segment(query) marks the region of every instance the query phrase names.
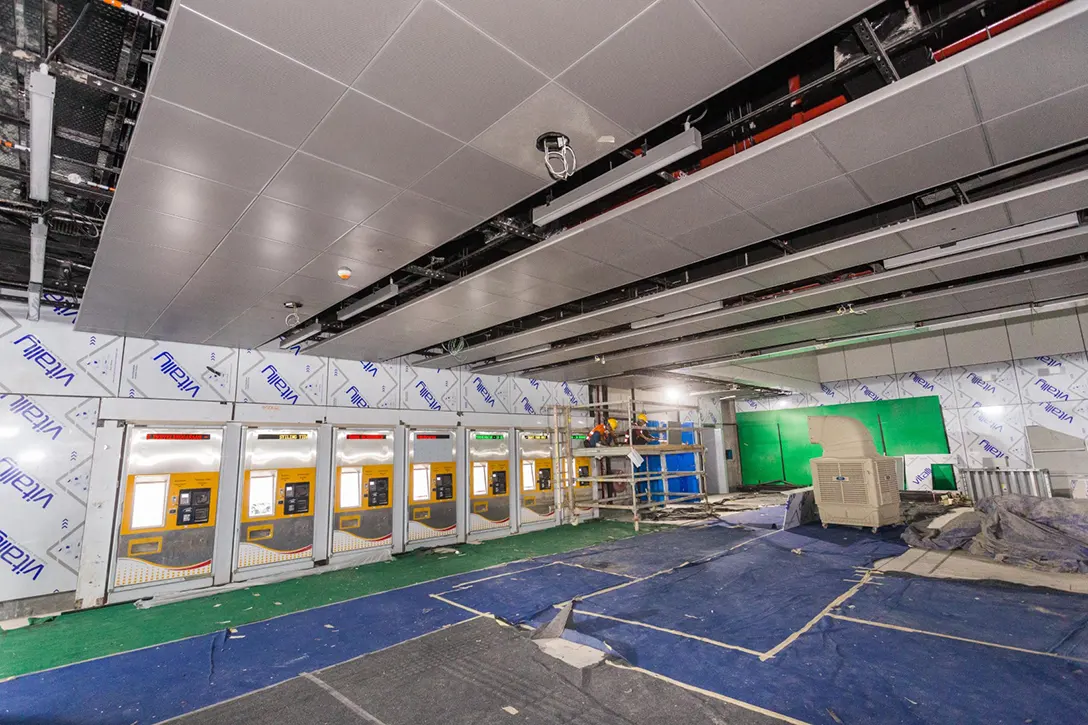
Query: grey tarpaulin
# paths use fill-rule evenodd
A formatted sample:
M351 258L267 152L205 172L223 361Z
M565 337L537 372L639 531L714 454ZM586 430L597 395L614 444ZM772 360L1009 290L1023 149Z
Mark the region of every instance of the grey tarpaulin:
M987 498L978 503L977 509L983 516L982 529L967 549L969 553L984 555L1006 563L1051 571L1088 573L1088 500L1053 498L1048 499L1019 495L1005 495Z
M938 529L930 528L926 522L915 523L903 533L903 540L912 547L944 550L963 549L972 554L986 556L1001 562L1046 571L1088 573L1088 500L1053 498L1048 499L1012 494L985 498L977 504L976 511L963 513L946 522Z

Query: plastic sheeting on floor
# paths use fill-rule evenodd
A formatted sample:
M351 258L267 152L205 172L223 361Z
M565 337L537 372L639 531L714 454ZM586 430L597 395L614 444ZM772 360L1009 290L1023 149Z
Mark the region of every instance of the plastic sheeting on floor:
M970 639L984 639L993 643L1080 658L1088 660L1088 596L995 583L981 583L893 576L881 578L880 586L864 587L840 613L856 618Z
M480 610L513 624L518 624L531 619L542 612L550 611L554 604L629 581L629 578L598 571L556 563L529 569L506 576L486 579L475 583L467 583L441 594L444 598L475 610Z
M595 613L669 629L761 652L769 650L818 615L829 603L858 583L857 567L869 567L875 560L903 552L903 545L886 537L847 528L823 529L811 526L758 538L724 555L584 600L576 606L579 612Z

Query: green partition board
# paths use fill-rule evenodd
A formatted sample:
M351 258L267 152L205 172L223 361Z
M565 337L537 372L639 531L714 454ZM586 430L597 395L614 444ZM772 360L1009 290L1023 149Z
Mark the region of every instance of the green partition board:
M808 418L812 416L847 416L861 421L871 432L878 453L890 456L940 454L949 454L949 449L939 398L935 395L915 398L768 411L737 413L737 422L743 485L783 481L796 485L811 485L810 459L823 455L822 447L809 441Z

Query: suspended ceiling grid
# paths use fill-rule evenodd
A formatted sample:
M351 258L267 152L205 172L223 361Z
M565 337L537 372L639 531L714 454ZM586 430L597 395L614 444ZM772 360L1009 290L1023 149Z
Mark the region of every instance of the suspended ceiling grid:
M798 312L828 307L865 298L888 295L1012 268L1088 253L1088 230L1079 227L1027 242L1013 242L993 248L979 250L930 262L906 269L853 279L823 288L666 324L652 329L634 330L596 341L567 346L555 352L502 364L486 365L475 369L492 374L503 374L523 370L528 366L549 365L654 343L662 340L694 335ZM947 306L934 306L917 297L910 311L916 317L910 322L968 312L953 301ZM863 303L857 305L858 312L867 315L874 305ZM757 348L762 344L754 337L744 341ZM873 318L863 321L871 325L878 320Z
M1068 111L1069 99L1088 98L1088 53L1088 1L1076 0L975 48L899 81L810 123L568 231L362 325L310 351L314 354L357 354L372 360L406 354L522 316L514 306L504 306L502 291L522 289L521 299L532 302L540 279L547 278L552 305L573 300L688 264L695 258L713 256L838 217L1088 136L1088 117ZM757 288L834 271L817 258L791 261L794 269L765 272L751 280ZM405 321L446 309L462 310L460 315L409 330ZM480 295L491 303L481 308L472 304Z
M782 285L801 279L808 259L816 259L833 269L856 268L900 254L925 249L1011 227L1010 220L1017 225L1088 208L1088 172L1079 172L920 218L799 252L779 261L765 262L656 295L652 299L690 294L703 296L705 289L726 290L729 298L758 288L752 277L765 278L764 273L774 273ZM953 265L958 270L956 278L926 270L948 264L948 259L932 263L787 294L660 326L610 336L600 341L569 346L478 368L493 373L507 373L630 347L666 337L678 337L847 302L997 270L1000 266L988 269L977 264ZM1003 258L1001 264L1008 268L1083 252L1076 230L1060 235L1061 241L1049 237L1041 252L1038 241L1023 243L1034 249L1020 257ZM575 334L558 322L539 333L535 330L514 336L518 343L505 352L511 352ZM459 363L473 363L495 354L489 342L458 354ZM627 307L645 307L646 301L627 303ZM447 363L451 355L425 364ZM572 317L572 323L589 316ZM600 324L599 329L616 325Z
M175 5L111 212L77 324L77 328L236 345L253 345L284 331L282 302L300 300L305 314L316 313L549 184L532 144L541 132L558 128L572 138L583 164L614 148L597 140L612 135L622 144L876 4L870 0L837 0L799 9L791 0L772 0L756 8L743 0L507 0L384 0L380 3L343 0L316 6L278 0L191 0ZM554 305L555 290L543 288L520 303L518 315ZM331 275L344 263L356 272L348 284L337 283ZM768 23L788 11L792 23Z
M610 355L604 364L588 361L554 368L537 374L538 378L548 380L591 380L657 368L667 368L798 343L863 334L920 322L930 322L1026 304L1088 294L1088 262L1078 262L1051 269L898 299L868 306L864 315L842 315L823 313L776 323L749 330L726 333L698 340L668 343Z

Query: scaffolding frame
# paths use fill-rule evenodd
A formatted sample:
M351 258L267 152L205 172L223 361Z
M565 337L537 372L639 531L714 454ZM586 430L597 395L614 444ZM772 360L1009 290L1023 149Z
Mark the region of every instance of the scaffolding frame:
M580 520L576 504L576 493L579 483L591 483L594 515L599 515L600 509L630 511L635 531L639 531L643 513L682 503L699 502L710 512L711 506L707 495L705 475L705 448L701 443L698 426L684 426L680 419L680 412L688 410L697 410L697 406L643 402L630 400L552 406L553 470L559 472L562 515L565 520L576 524ZM628 445L575 448L574 435L589 434L590 429L576 427L575 411L604 414L627 424ZM642 413L677 413L678 423L667 422L663 427L651 428L652 432L668 434L671 429L693 434L697 437L695 444L670 444L630 445L631 423ZM604 459L625 459L630 467L628 471L577 476L576 458L592 458L600 465ZM667 458L669 454L694 454L696 461L695 470L668 471ZM674 491L669 488L669 481L678 478L697 478L698 492ZM660 470L637 471L631 453L636 453L646 462L655 455L660 460ZM604 495L603 489L606 484L623 484L625 489L621 494ZM652 490L651 481L661 481L662 490Z

